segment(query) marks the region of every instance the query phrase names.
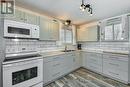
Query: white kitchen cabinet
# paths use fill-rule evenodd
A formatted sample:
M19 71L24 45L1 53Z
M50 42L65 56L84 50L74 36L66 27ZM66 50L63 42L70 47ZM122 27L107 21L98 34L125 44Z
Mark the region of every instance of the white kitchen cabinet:
M74 54L73 58L74 56L74 61L73 68L74 70L80 68L82 64L81 65L81 61L82 61L80 56L80 52L76 52L72 53Z
M124 55L116 54L107 53L103 55L103 74L110 76L114 78L122 81L127 83L128 81L128 55Z
M71 53L66 53L62 55L60 55L49 57L44 58L43 61L44 62L43 65L43 83L46 84L58 78L63 75L67 74L80 67L81 67L81 61L79 56L80 56L79 52L69 52Z
M53 66L52 68L53 64L53 58L51 57L47 59L43 59L43 82L44 84L53 80L52 76L53 74L52 69L53 71Z
M77 41L98 41L99 35L98 31L99 32L98 26L92 26L90 27L77 29Z
M65 68L66 72L67 73L68 73L72 71L73 71L73 67L74 59L73 57L74 55L70 53L66 54L65 56L66 60L65 58L65 66L66 70Z
M15 14L11 16L9 15L6 16L5 14L5 19L11 20L15 21L22 22L30 24L39 25L39 16L36 15L32 13L26 12L22 10L18 9L15 9Z
M54 21L53 20L42 17L40 17L40 40L52 40L56 41L59 40L59 23Z
M48 57L43 60L44 61L43 66L43 82L44 84L50 82L63 75L63 72L62 72L64 65L63 67L64 59L65 59L64 56L59 56L61 55L58 56Z
M95 71L101 73L102 73L102 54L98 53L90 52L83 52L82 57L83 55L83 67L84 67L93 71Z
M73 65L74 65L74 56L75 58L74 54L70 53L63 55L59 55L51 57L48 57L43 59L44 63L43 64L43 83L45 84L54 80L60 77L61 76L69 73L75 69Z

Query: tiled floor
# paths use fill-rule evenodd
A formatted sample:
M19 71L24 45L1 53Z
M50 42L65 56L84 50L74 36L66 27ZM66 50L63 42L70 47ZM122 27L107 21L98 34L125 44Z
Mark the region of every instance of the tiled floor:
M79 69L75 71L68 75L67 75L64 77L54 82L53 82L46 86L44 87L130 87L130 86L124 84L114 80L108 78L92 72L82 68L80 69Z

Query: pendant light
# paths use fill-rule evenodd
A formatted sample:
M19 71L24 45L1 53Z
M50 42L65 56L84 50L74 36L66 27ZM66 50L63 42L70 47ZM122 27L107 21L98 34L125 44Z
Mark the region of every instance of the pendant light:
M80 10L83 11L87 10L88 14L89 12L92 17L93 12L92 8L90 4L86 4L85 5L84 0L82 0L82 2L80 6Z

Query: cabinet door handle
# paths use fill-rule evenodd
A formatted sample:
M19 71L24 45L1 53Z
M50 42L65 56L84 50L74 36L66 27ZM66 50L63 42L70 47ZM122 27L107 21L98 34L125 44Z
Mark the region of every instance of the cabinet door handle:
M27 21L27 19L24 20Z
M53 65L53 67L59 66L60 64L61 63Z
M116 73L114 73L109 71L109 73L113 74L114 75L120 75Z
M98 60L92 59L91 60L96 62Z
M58 57L56 57L52 59L54 59L55 60L60 58Z
M53 76L54 77L58 75L59 74L61 73L59 72L57 73L51 76Z
M91 67L95 69L97 68L93 66L89 66Z
M23 18L20 18L20 20L23 20Z
M119 66L119 64L109 63L110 65Z

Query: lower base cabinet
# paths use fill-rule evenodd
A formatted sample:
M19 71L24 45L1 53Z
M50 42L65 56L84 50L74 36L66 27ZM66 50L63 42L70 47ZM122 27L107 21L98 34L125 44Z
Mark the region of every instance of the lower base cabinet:
M123 82L128 83L128 55L124 55L114 54L104 54L103 57L103 74L110 76L119 80Z
M93 71L95 71L101 73L102 71L102 54L98 53L88 52L83 52L83 67L84 67Z
M78 68L81 67L79 63L79 56L78 58L76 52L73 53L68 53L61 55L50 57L44 58L43 61L43 84L46 84L64 75L69 73Z
M82 66L87 69L91 70L97 73L99 73L103 75L111 78L122 82L127 84L129 81L129 76L128 71L129 73L128 66L128 55L113 54L109 53L103 53L86 52L82 52L82 55L80 56L79 52L71 52L73 53L68 53L61 55L50 57L48 57L43 59L43 83L46 84L50 82L55 80L56 79L73 71L74 70L75 70Z
M99 54L101 53L87 52L82 52L82 56L83 58L82 63L83 61L83 67L93 71L97 73L99 73L108 77L122 82L128 84L129 82L129 76L128 71L129 73L128 64L128 57L129 59L128 55L118 54L107 53Z

